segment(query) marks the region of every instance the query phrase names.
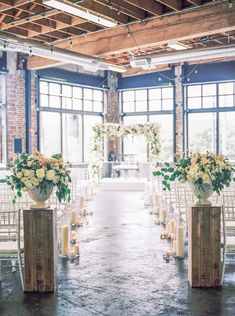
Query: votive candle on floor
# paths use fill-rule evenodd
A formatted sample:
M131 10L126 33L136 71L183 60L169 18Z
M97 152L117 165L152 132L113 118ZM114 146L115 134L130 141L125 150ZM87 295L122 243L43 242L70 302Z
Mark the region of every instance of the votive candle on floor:
M176 234L177 243L176 248L176 256L179 257L184 257L184 227L185 226L181 225L177 227Z
M61 254L64 256L68 256L69 248L69 227L68 225L64 225L62 226L61 239Z

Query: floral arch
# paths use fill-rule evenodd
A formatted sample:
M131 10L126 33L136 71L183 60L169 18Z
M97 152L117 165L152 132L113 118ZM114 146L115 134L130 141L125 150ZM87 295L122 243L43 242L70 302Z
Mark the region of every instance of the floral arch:
M123 138L129 136L137 136L144 135L149 146L150 160L153 164L157 159L158 155L160 151L160 141L159 124L146 122L145 124L126 125L115 123L110 123L98 124L93 127L93 137L91 146L92 156L93 157L89 167L90 178L95 182L99 182L101 174L102 164L104 157L103 140L105 136L108 140L113 140L117 138Z

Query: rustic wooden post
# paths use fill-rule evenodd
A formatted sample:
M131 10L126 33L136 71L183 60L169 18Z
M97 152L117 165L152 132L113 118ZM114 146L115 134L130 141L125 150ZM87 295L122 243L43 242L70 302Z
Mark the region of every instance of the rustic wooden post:
M54 291L56 288L56 266L57 256L56 249L57 245L56 240L56 210L50 209L36 210L31 209L23 211L24 227L24 252L25 250L24 269L25 274L24 281L24 291L29 292L45 292Z
M190 209L189 215L188 232L188 278L189 282L192 287L217 287L221 286L221 245L220 241L221 211L221 207L217 206L195 206Z

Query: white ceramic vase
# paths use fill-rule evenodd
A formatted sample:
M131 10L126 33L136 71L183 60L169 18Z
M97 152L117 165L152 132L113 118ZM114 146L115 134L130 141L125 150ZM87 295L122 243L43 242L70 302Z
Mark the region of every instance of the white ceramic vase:
M31 209L45 209L48 207L46 203L52 193L53 189L53 184L52 182L50 183L41 183L39 186L35 187L32 188L27 191L30 197L35 203L31 205Z
M196 205L211 205L211 202L208 200L209 198L213 193L213 188L211 184L203 184L199 186L193 185L192 183L191 187L193 192L197 199Z

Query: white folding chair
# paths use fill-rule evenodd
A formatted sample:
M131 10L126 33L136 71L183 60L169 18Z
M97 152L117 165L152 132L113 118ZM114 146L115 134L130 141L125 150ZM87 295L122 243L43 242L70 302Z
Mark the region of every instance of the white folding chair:
M23 271L23 252L24 252L21 239L22 226L21 223L21 210L16 208L11 201L6 202L1 202L0 205L0 283L2 279L1 269L2 267L2 262L5 262L4 267L9 266L9 261L12 268L12 272L16 272L16 265L18 264L20 275L22 287L24 290Z

